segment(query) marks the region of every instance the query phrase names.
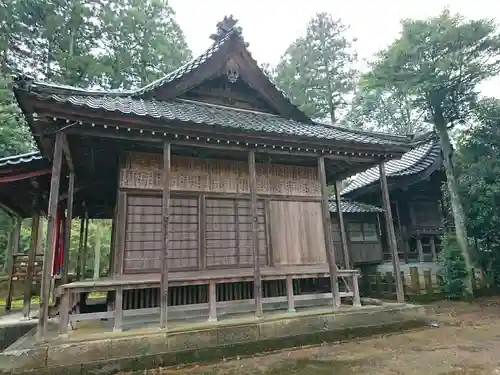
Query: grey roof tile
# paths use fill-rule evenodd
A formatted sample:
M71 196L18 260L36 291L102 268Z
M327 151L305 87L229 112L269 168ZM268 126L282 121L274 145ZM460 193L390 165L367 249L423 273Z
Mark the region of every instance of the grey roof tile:
M26 153L24 154L14 155L2 158L0 158L0 167L6 166L9 165L16 165L24 163L28 163L33 161L35 160L39 160L43 159L43 158L39 151L35 151L35 152Z
M435 138L418 145L398 159L391 160L385 163L386 171L387 178L402 176L407 176L421 172L430 167L439 156L441 151L439 141ZM354 176L350 184L342 190L341 194L346 195L356 190L369 185L379 180L380 176L379 167L377 166L369 169Z
M371 205L359 202L347 200L345 199L341 199L341 208L343 213L373 213L384 212L381 208ZM337 206L334 198L331 197L329 200L329 210L332 214L337 212Z
M403 137L397 138L380 134L358 132L343 128L315 123L311 124L299 122L268 113L245 110L180 99L165 101L148 100L117 96L101 96L42 94L38 94L41 98L54 100L64 103L69 103L76 106L98 109L125 114L134 114L140 116L147 116L159 119L172 120L215 126L225 127L244 131L270 133L337 141L367 144L385 145L389 146L394 145L406 146L408 141Z

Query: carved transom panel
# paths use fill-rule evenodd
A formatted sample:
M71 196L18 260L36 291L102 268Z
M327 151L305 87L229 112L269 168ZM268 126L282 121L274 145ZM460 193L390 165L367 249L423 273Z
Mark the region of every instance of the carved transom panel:
M215 160L187 157L173 156L171 160L171 189L181 191L195 191L229 193L249 193L249 181L248 164L244 162L223 160ZM316 169L308 167L268 164L256 164L257 194L311 196L321 196L320 186ZM120 173L120 187L125 188L150 189L161 189L163 183L162 154L129 153L126 158Z

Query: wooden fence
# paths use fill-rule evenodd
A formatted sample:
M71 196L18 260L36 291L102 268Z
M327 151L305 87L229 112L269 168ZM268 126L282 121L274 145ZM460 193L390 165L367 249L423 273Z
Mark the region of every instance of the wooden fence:
M409 273L401 272L403 283L405 298L410 301L426 301L439 300L445 297L440 281L440 276L428 270L419 269L418 267L410 267ZM396 289L395 280L392 270L384 273L380 272L363 274L361 281L361 295L364 297L370 297L388 299L396 299ZM473 286L474 290L479 291L478 295L482 295L488 287L484 282L482 278L473 270Z

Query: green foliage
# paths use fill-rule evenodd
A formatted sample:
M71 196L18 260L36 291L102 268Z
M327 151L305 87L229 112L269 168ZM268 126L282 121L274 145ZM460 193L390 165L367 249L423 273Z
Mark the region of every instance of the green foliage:
M452 124L457 121L466 119L477 96L475 89L483 80L497 74L500 70L500 37L492 20L466 20L458 15L453 15L446 9L439 16L425 20L402 20L402 31L400 36L385 50L378 54L378 58L371 66L372 70L362 78L363 85L371 89L379 88L397 92L410 98L416 107L425 113L425 118L436 125L445 124Z
M446 296L449 299L460 299L466 297L466 289L465 280L469 274L467 271L466 265L460 247L459 247L455 236L450 234L445 234L442 238L442 250L440 254L439 262L441 266L439 273L441 277L442 286Z
M475 238L478 246L477 253L478 261L486 271L489 277L496 285L500 287L500 236L498 232L500 225L500 214L498 210L500 202L500 99L484 99L478 103L474 110L473 126L463 130L457 139L456 152L456 164L459 177L458 182L460 195L464 203L464 208L468 218L468 232L471 237Z
M348 127L374 131L381 131L393 134L404 135L413 134L430 130L430 124L424 122L424 112L414 105L412 98L394 89L385 89L381 88L369 89L360 85L352 102L351 108L343 122Z
M275 80L278 86L287 93L293 102L312 118L328 119L334 124L339 118L339 111L347 105L346 97L354 88L357 71L352 67L357 57L352 50L352 40L346 36L347 26L327 13L319 13L308 23L306 35L297 39L290 45L276 68L275 75Z
M106 51L101 58L104 67L102 85L114 89L127 89L146 85L172 71L191 58L191 53L184 38L184 34L174 18L175 13L166 0L121 0L108 3L104 10L103 23L105 24L103 45Z

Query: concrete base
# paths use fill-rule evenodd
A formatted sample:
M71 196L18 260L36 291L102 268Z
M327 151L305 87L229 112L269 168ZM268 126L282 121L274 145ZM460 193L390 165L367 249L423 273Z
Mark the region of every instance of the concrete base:
M425 309L420 306L393 304L386 304L381 306L366 306L360 308L344 307L334 312L329 309L319 309L269 315L257 320L254 316L238 317L217 322L192 324L186 323L165 331L154 329L140 329L115 333L97 333L87 337L72 335L68 339L58 338L43 344L32 342L21 345L15 345L0 354L0 374L102 374L114 374L121 371L137 371L149 368L164 367L195 362L212 362L225 357L242 356L305 345L349 339L422 326L426 324Z

